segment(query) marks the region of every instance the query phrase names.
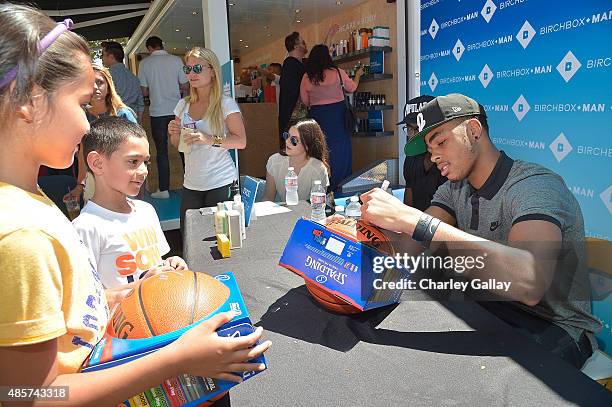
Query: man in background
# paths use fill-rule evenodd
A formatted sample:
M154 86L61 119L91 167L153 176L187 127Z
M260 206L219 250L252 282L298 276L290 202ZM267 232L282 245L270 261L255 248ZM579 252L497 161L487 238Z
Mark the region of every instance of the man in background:
M280 90L280 81L282 70L282 65L279 63L271 63L266 69L262 68L258 68L259 73L267 79L271 86L275 86L276 96L276 103L279 104Z
M137 114L138 122L142 123L144 108L144 100L140 86L140 81L124 64L124 51L122 45L114 41L102 42L102 62L104 66L108 68L113 80L115 88L122 100L127 105Z
M418 110L427 103L435 98L426 94L409 100L406 104L404 110L404 119L397 124L406 130L407 138L404 150L406 157L404 162L403 173L406 182L406 186L404 196L404 204L408 205L423 211L430 207L431 201L438 187L448 180L441 175L439 170L431 160L431 155L427 150L425 143L422 139L415 140L411 143L413 137L418 133L417 118Z
M289 122L293 111L299 98L300 84L305 71L303 60L306 57L308 50L306 43L298 32L293 32L285 38L285 45L288 55L282 65L282 69L279 82L280 87L279 102L279 137L288 129ZM329 28L323 43L327 44L330 39L339 29L339 25L335 24ZM284 145L284 141L281 136L279 139L280 145Z
M151 119L151 130L156 149L156 160L158 168L159 182L159 190L150 194L152 198L165 199L169 198L169 181L170 177L168 153L168 137L167 130L169 122L175 118L173 111L181 97L181 93L186 94L189 89L188 79L183 71L183 63L179 57L170 54L164 50L163 43L159 37L153 36L146 39L146 47L151 55L140 63L139 72L140 83L143 95L150 98L149 112ZM181 153L181 158L184 167L184 157Z

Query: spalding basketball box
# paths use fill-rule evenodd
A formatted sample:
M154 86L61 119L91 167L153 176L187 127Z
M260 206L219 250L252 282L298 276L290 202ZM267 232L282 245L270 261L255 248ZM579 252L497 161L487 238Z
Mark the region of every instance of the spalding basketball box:
M369 226L358 223L358 234L370 241L379 241L381 245L366 244L353 237L306 219L299 219L296 224L278 264L303 277L308 285L314 285L330 295L343 301L361 311L372 309L399 302L401 294L401 290L387 290L375 289L374 280L389 281L398 281L406 276L395 269L389 269L379 274L373 271L374 257L393 255L393 248L388 240L367 238L370 232L380 234L381 230L363 230Z
M169 344L181 336L186 331L201 322L221 312L232 311L236 312L236 317L218 329L217 334L221 336L231 337L246 336L254 331L248 312L233 274L229 272L214 277L229 289L228 299L214 312L208 316L192 324L177 330L148 338L136 339L122 339L107 333L104 337L94 348L81 371L86 372L104 369L123 364L151 353ZM190 375L182 375L166 380L161 384L135 396L123 403L125 407L140 406L185 406L189 407L202 405L205 401L214 399L227 391L238 383L215 379L198 377ZM261 372L246 372L241 374L244 381ZM250 361L267 365L264 355ZM121 325L121 320L115 322ZM121 333L121 327L116 330Z

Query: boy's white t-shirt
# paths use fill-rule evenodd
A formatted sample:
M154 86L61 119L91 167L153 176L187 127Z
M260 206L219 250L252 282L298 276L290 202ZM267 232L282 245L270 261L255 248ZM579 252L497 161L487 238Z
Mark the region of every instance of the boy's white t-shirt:
M191 190L202 191L207 191L227 185L238 179L236 167L229 153L229 150L222 147L213 147L210 145L192 144L190 153L185 153L185 164L184 187ZM240 113L240 109L233 98L226 96L222 96L221 106L224 120L232 113ZM184 126L186 119L193 123L193 121L188 114L190 105L185 99L181 99L174 110L175 116L181 118L181 125ZM208 119L204 119L195 121L198 130L205 134L211 135L209 123Z
M90 200L86 203L79 216L72 222L90 253L90 257L95 263L98 273L105 288L112 288L138 280L145 271L162 263L162 256L168 253L170 249L164 235L157 215L152 205L143 201L128 198L128 202L133 209L131 213L127 214L115 212L102 207Z

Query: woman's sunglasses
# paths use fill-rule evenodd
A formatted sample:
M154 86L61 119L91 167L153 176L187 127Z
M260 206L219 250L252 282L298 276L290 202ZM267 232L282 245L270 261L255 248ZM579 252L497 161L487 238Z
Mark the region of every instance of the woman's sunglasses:
M289 136L291 135L287 132L283 132L283 134L282 136L285 141L288 139L289 139L291 144L295 147L296 146L300 143L297 137L293 136Z
M192 70L195 74L199 74L203 71L205 66L201 64L197 64L192 66L188 65L183 65L183 70L185 74L189 74Z

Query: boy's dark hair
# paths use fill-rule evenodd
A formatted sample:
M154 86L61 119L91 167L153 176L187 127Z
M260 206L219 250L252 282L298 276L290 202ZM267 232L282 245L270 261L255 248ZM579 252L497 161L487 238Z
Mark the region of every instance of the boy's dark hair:
M285 46L287 51L290 52L294 50L297 41L300 36L300 34L299 33L294 31L285 38Z
M103 50L114 57L115 61L122 63L124 59L125 54L123 48L120 43L113 41L106 41L101 44Z
M163 43L162 39L156 36L152 36L147 39L145 43L146 47L150 47L156 49L163 49Z
M282 65L279 63L273 62L275 63L271 63L270 66L271 67L276 67L280 69L282 69Z
M147 136L145 131L140 125L130 122L123 118L115 116L107 116L96 120L91 123L90 130L82 139L81 146L83 149L83 156L88 169L92 171L87 162L87 157L90 152L95 151L107 157L109 157L120 148L121 144L125 142L129 137L146 138Z

